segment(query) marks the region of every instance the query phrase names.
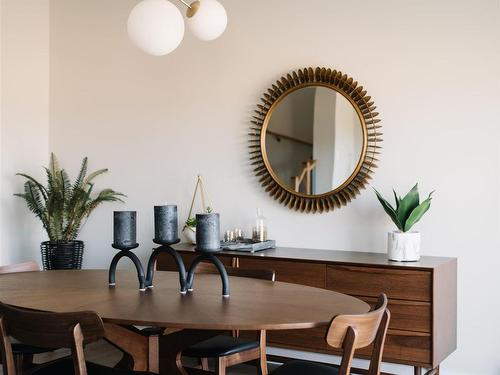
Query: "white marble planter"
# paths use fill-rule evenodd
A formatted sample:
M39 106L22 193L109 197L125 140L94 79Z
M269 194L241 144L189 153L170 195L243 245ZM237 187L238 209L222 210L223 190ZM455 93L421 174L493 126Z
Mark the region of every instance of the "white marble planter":
M194 227L185 226L183 230L183 233L186 237L189 242L193 244L196 244L196 228Z
M396 231L388 233L388 256L389 260L406 262L413 261L418 261L420 258L420 252L421 236L419 232L405 232Z

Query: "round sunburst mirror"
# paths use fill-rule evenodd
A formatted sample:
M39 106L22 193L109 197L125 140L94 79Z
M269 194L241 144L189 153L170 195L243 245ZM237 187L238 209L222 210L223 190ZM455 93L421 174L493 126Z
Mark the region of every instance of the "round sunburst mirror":
M381 141L380 125L374 103L363 88L356 81L339 71L319 67L301 69L291 72L277 81L264 93L252 119L250 147L251 160L256 174L265 190L281 203L293 209L305 212L326 212L345 205L358 195L365 186L374 168Z

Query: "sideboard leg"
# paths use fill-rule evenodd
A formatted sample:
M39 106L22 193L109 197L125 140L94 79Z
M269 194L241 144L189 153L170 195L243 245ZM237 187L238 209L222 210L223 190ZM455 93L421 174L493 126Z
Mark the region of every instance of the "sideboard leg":
M425 373L425 375L439 375L440 372L439 365L438 366L432 369Z
M422 368L417 366L415 366L414 369L414 375L422 375Z

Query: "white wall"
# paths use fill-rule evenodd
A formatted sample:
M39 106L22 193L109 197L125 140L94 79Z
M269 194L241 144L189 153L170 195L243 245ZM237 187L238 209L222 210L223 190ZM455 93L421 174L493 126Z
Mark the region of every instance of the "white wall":
M348 2L336 0L286 1L248 1L222 0L229 13L229 26L223 37L212 43L199 42L187 33L183 43L174 53L160 59L144 55L129 43L125 29L126 19L136 0L52 0L51 5L50 145L68 168L76 169L82 155L89 155L92 167L110 167L110 176L101 179L102 186L110 186L128 194L127 205L102 207L90 220L80 236L87 243L86 267L107 267L114 252L109 245L112 237L111 213L114 208L138 210L142 258L152 246L152 205L167 201L177 203L185 219L197 172L203 173L213 205L222 215L222 226L249 227L256 207L261 207L269 220L270 234L280 245L384 252L386 233L393 227L369 189L344 209L324 215L307 215L289 211L267 196L252 174L247 155L247 131L250 115L262 92L281 75L295 68L318 65L341 69L359 81L373 97L380 112L384 128L383 154L372 184L389 196L392 186L401 192L420 181L423 194L436 189L433 207L418 227L423 234L423 254L459 257L459 348L443 365L443 374L499 374L500 360L496 344L500 330L493 313L499 310L499 174L499 6L497 0L430 0L412 1L390 0Z
M3 33L2 29L3 21L2 23L3 7L0 1L0 146L2 142L2 122L3 104L2 106L3 98L3 91L1 88L3 84L3 76L2 72L3 66L3 54L2 41ZM0 203L0 244L4 243L3 242L3 204ZM4 264L4 258L6 258L6 252L0 250L0 264ZM3 197L3 180L0 184L0 197ZM2 155L1 148L0 151L0 174L1 176Z
M15 192L22 192L23 179L14 175L19 172L25 172L38 178L43 176L41 166L47 163L49 139L49 0L1 0L1 52L0 89L1 93L0 106L0 172L1 176L0 199L0 231L1 235L0 264L12 263L28 259L39 259L39 245L44 236L41 226L19 198L12 197Z

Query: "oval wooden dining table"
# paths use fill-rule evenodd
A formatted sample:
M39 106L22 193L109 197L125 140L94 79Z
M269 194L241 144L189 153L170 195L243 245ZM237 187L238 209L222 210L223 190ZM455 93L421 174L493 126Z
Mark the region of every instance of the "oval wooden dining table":
M367 312L370 306L357 298L327 290L288 283L267 281L238 277L230 277L231 297L221 297L221 281L218 275L200 274L195 277L194 291L184 295L179 292L178 274L174 272L156 272L154 288L141 292L137 288L137 274L133 271L123 270L117 271L116 286L109 288L107 270L82 270L78 271L45 271L0 275L0 301L14 306L57 312L90 310L98 313L105 323L106 339L129 354L134 361L134 369L169 374L187 374L180 361L182 350L191 345L212 336L220 330L247 330L251 331L268 330L301 329L326 326L334 316L341 314L358 314ZM146 337L130 326L155 326L165 328L162 336Z

